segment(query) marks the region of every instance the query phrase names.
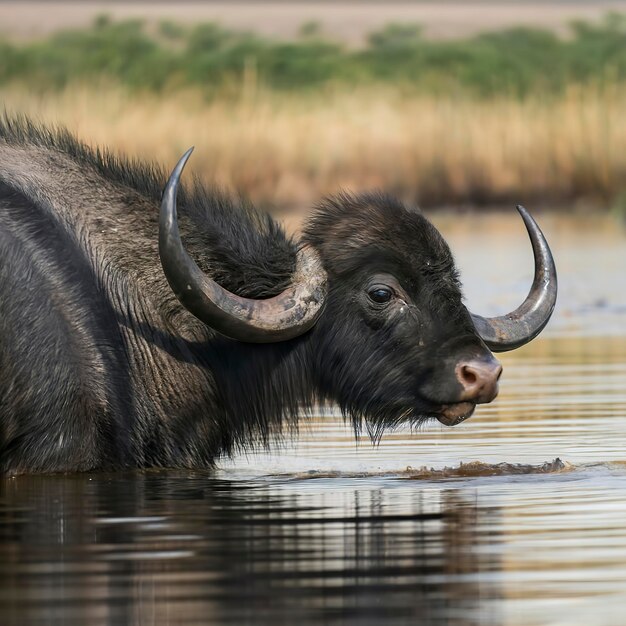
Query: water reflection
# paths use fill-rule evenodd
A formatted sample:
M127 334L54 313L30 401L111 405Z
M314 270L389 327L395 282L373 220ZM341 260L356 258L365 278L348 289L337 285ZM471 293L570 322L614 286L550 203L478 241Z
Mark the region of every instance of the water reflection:
M471 624L486 623L482 602L499 597L498 586L472 575L482 568L500 569L498 554L480 556L479 514L496 520L498 510L480 513L473 498L454 489L440 490L361 488L344 484L337 491L318 484L313 491L299 493L284 483L256 485L216 480L203 476L151 473L119 476L14 478L2 481L0 520L0 623L7 624L54 621L89 623L255 623L410 624L419 623ZM500 539L489 537L493 547ZM490 621L499 623L494 612Z

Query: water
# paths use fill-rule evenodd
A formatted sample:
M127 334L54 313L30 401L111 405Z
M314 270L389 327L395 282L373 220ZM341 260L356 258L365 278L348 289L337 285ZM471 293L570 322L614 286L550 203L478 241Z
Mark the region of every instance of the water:
M560 273L561 297L553 324L541 339L518 351L501 355L505 370L498 400L452 430L434 423L414 433L403 429L387 435L379 446L355 438L332 409L302 426L298 442L282 441L271 452L259 451L221 462L218 473L157 471L109 475L23 477L0 480L0 624L295 624L608 625L623 626L626 617L626 230L608 218L571 218L542 216L541 223L552 242ZM531 276L530 251L518 217L491 215L484 217L436 217L456 253L473 310L489 315L517 305Z

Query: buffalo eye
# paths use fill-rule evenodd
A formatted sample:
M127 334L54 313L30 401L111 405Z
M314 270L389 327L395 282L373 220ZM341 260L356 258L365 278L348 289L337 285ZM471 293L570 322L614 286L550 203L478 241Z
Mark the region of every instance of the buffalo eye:
M374 302L379 304L383 304L389 302L392 297L392 291L388 287L378 286L374 286L368 290L368 295L370 299Z

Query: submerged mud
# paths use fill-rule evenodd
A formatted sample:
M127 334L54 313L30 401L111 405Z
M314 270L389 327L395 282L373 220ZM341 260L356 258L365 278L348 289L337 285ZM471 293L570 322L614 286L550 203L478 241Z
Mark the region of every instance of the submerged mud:
M271 478L279 478L300 480L307 479L334 478L370 478L374 477L395 478L411 480L422 480L445 479L534 474L544 474L568 472L575 469L575 465L562 461L559 457L551 461L547 461L541 464L528 464L503 462L494 464L477 461L462 463L455 467L445 467L440 469L424 466L419 468L407 467L403 470L397 471L362 471L356 472L311 470L306 472L273 474Z

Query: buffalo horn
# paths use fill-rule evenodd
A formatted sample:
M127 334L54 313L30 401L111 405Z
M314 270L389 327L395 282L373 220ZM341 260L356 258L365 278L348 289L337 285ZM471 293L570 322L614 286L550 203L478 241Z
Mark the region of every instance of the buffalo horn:
M180 236L177 221L176 196L180 177L193 148L191 148L181 158L172 172L164 191L161 205L159 229L159 251L162 267L171 288L183 306L197 318L221 334L240 341L258 343L283 341L299 336L313 326L322 312L327 290L327 276L317 252L311 248L305 247L298 251L295 270L290 286L278 295L265 299L251 299L238 296L228 291L204 274L184 248Z
M550 318L555 306L557 295L557 275L554 260L545 237L535 221L524 207L518 205L517 209L523 220L529 235L533 250L535 266L534 279L529 293L524 302L513 312L499 317L487 318L472 314L473 323L479 334L489 348L495 352L503 352L518 348L532 340L543 330Z

